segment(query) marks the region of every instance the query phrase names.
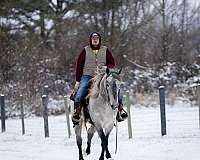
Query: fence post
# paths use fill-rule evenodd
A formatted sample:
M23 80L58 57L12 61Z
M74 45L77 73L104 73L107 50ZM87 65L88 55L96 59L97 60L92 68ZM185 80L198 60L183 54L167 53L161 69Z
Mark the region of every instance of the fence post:
M21 116L22 128L22 135L26 134L25 133L25 129L24 116L24 110L23 101L23 97L24 96L20 95L20 103L21 107L20 105Z
M165 87L164 86L160 86L159 88L159 92L160 104L160 109L161 123L161 132L162 136L165 135L166 135L166 121L165 106Z
M48 97L49 90L48 89L48 85L45 85L44 87L44 91L43 95L47 95Z
M6 120L5 113L5 96L3 95L0 96L1 110L1 128L2 132L5 132L6 131L6 127L5 118Z
M126 102L128 117L128 122L127 120L128 124L128 131L129 139L133 138L132 137L132 130L131 119L130 106L131 105L130 102L129 92L127 90L126 95Z
M42 95L43 110L44 125L45 138L48 137L49 137L49 133L48 120L48 110L47 106L48 102L48 98L47 95Z
M69 113L69 109L67 101L67 96L64 96L65 112L66 114L67 127L68 131L68 138L70 138L71 134L70 126Z
M199 112L199 129L200 127L200 83L197 87L197 94L198 98Z

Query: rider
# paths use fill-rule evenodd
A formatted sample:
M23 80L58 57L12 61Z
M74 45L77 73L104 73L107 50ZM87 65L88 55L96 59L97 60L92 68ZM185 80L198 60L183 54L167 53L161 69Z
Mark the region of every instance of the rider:
M89 38L89 45L85 47L84 47L79 56L76 65L76 82L74 88L74 92L72 93L76 93L74 101L75 101L73 117L72 115L72 121L75 122L79 122L80 118L81 110L81 100L83 100L86 96L88 92L88 87L89 81L95 74L98 65L99 66L105 64L108 68L112 68L115 66L115 62L111 52L106 46L102 46L101 43L101 37L99 33L95 32L92 32ZM122 97L122 95L119 96L119 101L117 119L119 122L125 120L128 116L126 112L123 108Z

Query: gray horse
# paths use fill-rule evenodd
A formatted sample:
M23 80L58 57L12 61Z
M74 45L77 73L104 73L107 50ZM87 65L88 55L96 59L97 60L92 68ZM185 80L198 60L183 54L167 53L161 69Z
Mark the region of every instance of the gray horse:
M108 149L108 138L113 128L116 118L118 103L118 96L120 84L120 80L119 75L121 71L122 70L112 70L106 69L106 73L101 71L93 78L93 82L94 81L89 93L89 103L87 107L88 111L89 111L91 126L87 131L87 144L86 153L90 155L90 151L91 141L94 134L97 130L97 132L101 140L101 144L102 150L99 160L104 160L104 155L106 152L106 157L107 159L111 158L111 155ZM82 148L82 141L81 132L83 123L86 123L87 119L85 115L87 115L86 114L83 106L82 112L82 116L80 121L79 124L74 127L76 136L76 139L79 151L79 160L85 160L83 159Z

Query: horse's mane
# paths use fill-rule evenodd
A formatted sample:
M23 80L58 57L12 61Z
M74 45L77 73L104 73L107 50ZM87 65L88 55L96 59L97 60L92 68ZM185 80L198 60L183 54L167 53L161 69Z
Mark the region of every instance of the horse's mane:
M100 83L104 75L105 74L100 73L102 74L98 74L93 78L92 78L91 82L92 80L92 84L89 90L89 92L88 96L94 98L98 97L99 95Z
M97 71L96 77L95 75L94 78L91 79L92 83L91 81L91 85L89 89L89 92L88 96L92 98L97 98L99 96L100 90L100 85L101 81L106 73L107 72L106 69L108 67L101 67L103 68L99 68ZM117 71L114 69L110 69L110 73L112 73L112 76L116 79L120 80L119 73L119 71Z

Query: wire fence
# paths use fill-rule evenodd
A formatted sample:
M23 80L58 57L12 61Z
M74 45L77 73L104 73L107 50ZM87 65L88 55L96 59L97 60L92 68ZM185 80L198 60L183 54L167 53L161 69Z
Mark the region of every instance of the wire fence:
M130 111L129 120L121 122L118 125L121 138L125 138L146 137L157 137L162 135L161 111L159 107L142 107L138 104L130 105L130 96L127 96L125 107L129 107ZM31 117L25 118L24 123L25 129L25 135L34 135L39 137L51 137L64 138L74 136L74 132L70 132L73 130L69 109L70 108L67 97L65 97L65 107L66 115L58 116L50 116L46 115L46 120L48 120L48 129L49 135L47 136L47 131L45 128L45 118L41 117ZM168 105L165 106L165 116L166 134L169 136L173 135L180 136L189 136L195 133L194 130L199 130L199 106L183 106L179 105L172 107ZM12 134L23 134L22 121L18 118L14 118L10 119L3 118L4 112L2 115L2 107L5 107L2 96L1 97L1 124L2 132L6 132ZM43 106L47 105L46 109L48 109L47 101L44 101Z

